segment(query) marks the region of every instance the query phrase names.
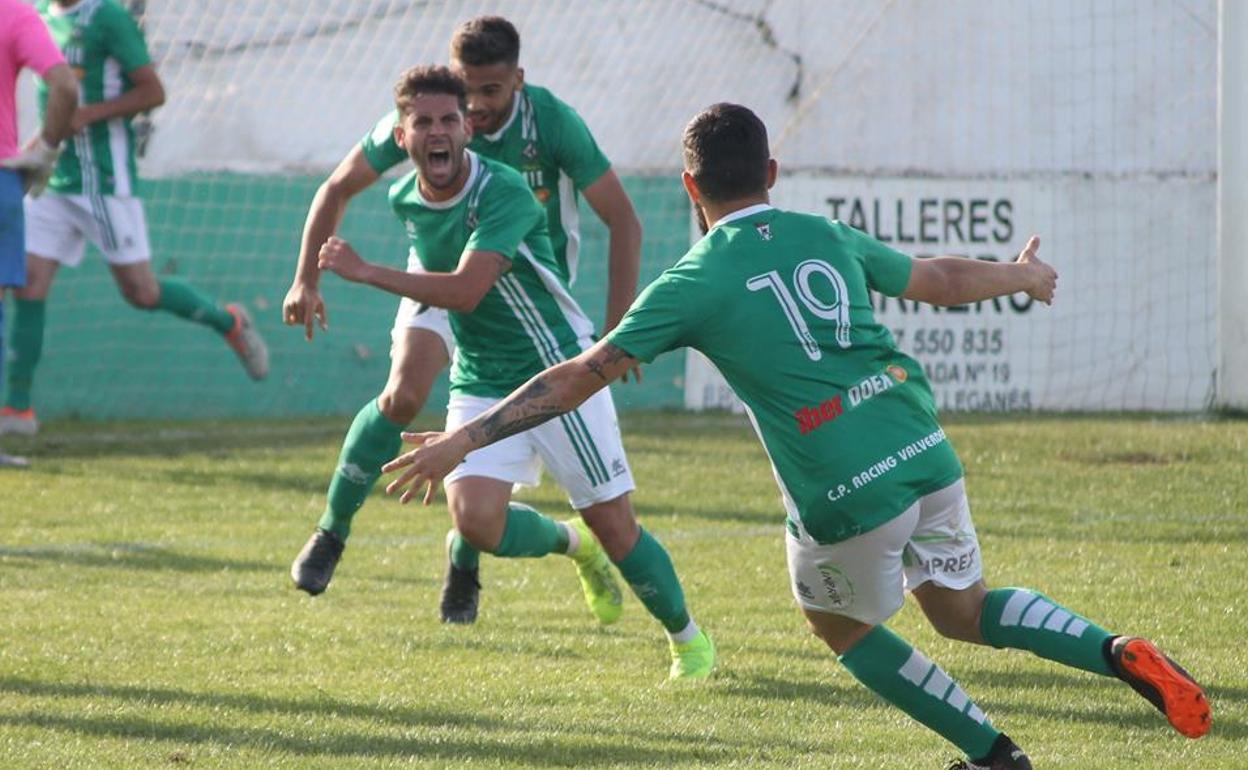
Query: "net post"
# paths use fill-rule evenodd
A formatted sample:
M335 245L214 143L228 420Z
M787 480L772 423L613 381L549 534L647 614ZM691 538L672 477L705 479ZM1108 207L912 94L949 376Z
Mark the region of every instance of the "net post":
M1248 111L1248 4L1237 0L1219 0L1218 151L1218 329L1218 363L1215 406L1232 409L1248 409L1248 245Z

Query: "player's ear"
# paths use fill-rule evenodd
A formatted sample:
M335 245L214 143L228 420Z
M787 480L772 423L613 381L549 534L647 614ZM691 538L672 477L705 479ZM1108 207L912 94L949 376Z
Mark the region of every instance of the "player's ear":
M700 200L701 195L696 183L689 171L682 171L681 179L685 189L691 201L696 205Z
M778 174L778 162L773 158L769 158L768 162L767 181L767 189L771 189L775 184Z
M403 126L402 115L400 114L399 118L396 122L393 129L393 136L395 143L401 147L404 147L404 138L405 134Z
M518 91L522 90L524 83L524 68L517 66L515 73L514 90Z

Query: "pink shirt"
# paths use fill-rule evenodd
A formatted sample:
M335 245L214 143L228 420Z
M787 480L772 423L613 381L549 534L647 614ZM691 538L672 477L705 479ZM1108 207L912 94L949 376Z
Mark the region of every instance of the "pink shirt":
M23 67L31 69L41 76L54 66L66 62L43 21L32 7L19 0L0 0L0 160L17 154L18 146L16 106L16 90L17 76Z

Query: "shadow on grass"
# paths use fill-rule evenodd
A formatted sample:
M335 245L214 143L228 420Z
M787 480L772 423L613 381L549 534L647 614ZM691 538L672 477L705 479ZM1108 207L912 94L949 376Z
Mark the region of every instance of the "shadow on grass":
M976 701L976 690L986 687L1004 687L1021 691L1017 697L978 699L979 705L1001 724L1006 716L1013 714L1049 720L1076 723L1095 723L1124 728L1171 730L1162 715L1123 684L1114 679L1060 672L1030 672L968 671L954 677ZM845 684L805 680L797 681L764 676L737 677L725 688L727 692L757 698L810 702L856 709L891 708L886 702L855 682ZM1238 720L1225 718L1218 713L1219 704L1229 700L1242 704L1248 700L1248 690L1241 688L1212 688L1207 689L1214 708L1212 735L1226 739L1248 738L1248 725ZM1031 694L1037 691L1065 691L1071 694L1071 701L1063 708L1035 702Z
M12 451L32 458L48 460L141 457L161 457L170 458L199 454L222 456L241 450L255 450L301 448L311 443L331 443L341 439L350 423L349 418L338 420L317 419L305 422L267 423L194 422L175 424L153 424L133 423L65 424L41 431L35 438L13 438Z
M168 570L178 572L218 572L222 571L271 572L281 569L281 565L263 562L216 558L182 553L158 546L127 542L107 542L35 547L0 547L0 558L52 562L88 567L151 570Z
M595 745L579 739L533 738L550 728L539 723L491 718L474 711L376 706L328 698L300 699L243 694L201 693L123 685L53 683L12 677L0 679L0 693L40 697L105 698L127 701L149 707L176 705L213 709L215 718L222 709L258 714L277 713L294 717L291 731L203 724L176 724L135 716L66 716L37 712L0 715L0 724L34 727L102 737L164 740L184 744L214 744L227 747L245 746L300 755L426 757L452 759L496 757L508 764L538 766L667 765L671 763L723 760L732 745L713 738L702 738L699 747L676 747L689 737L683 734L614 729L609 723L588 728L582 737L592 740L623 736L628 739ZM426 740L340 730L324 735L325 726L317 726L317 736L292 735L312 716L365 719L400 728L456 729L454 737L439 735ZM557 731L563 736L570 732L565 725ZM653 746L638 745L648 740Z

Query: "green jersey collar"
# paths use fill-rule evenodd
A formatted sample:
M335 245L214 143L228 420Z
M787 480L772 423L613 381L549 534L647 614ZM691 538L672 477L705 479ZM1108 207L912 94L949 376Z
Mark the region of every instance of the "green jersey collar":
M710 229L713 229L722 225L766 211L771 210L775 207L769 204L763 203L749 206L730 213L720 218Z

